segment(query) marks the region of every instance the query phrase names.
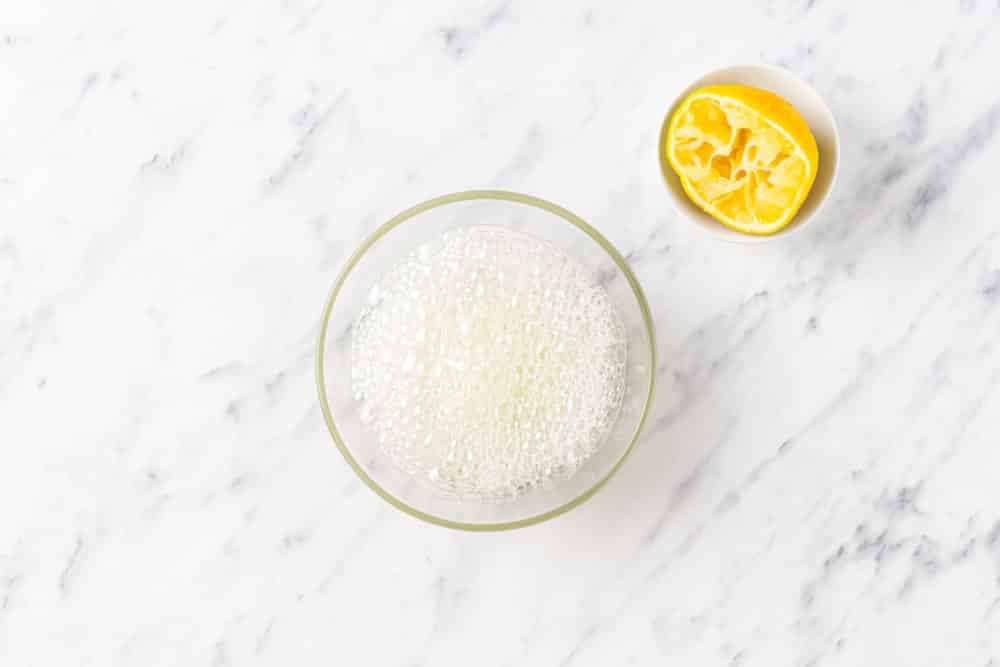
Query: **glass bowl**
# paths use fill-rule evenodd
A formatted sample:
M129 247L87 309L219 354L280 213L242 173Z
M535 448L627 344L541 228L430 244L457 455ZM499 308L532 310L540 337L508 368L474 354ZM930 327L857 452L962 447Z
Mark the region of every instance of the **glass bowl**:
M564 513L591 497L620 467L637 440L652 399L656 364L652 318L642 289L620 253L591 226L572 213L552 203L527 195L502 191L468 191L441 196L416 205L390 219L365 240L347 262L336 279L323 312L318 345L316 373L320 405L334 443L363 482L390 504L413 516L438 525L465 530L505 530L534 524ZM446 230L469 225L498 226L546 240L582 264L607 291L616 306L627 331L626 391L620 415L596 453L571 477L532 489L514 499L502 502L478 500L449 494L426 481L401 471L382 451L373 434L362 424L351 386L351 337L353 325L373 284L421 243L440 237Z

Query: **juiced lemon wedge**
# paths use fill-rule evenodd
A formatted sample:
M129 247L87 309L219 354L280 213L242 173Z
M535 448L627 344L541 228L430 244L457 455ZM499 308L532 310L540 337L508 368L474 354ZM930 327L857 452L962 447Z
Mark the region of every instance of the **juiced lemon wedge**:
M667 160L679 177L686 193L695 204L726 226L745 233L764 235L778 231L790 222L806 198L817 173L818 153L816 142L806 122L791 104L771 92L742 85L712 85L693 92L680 104L670 121L665 148Z

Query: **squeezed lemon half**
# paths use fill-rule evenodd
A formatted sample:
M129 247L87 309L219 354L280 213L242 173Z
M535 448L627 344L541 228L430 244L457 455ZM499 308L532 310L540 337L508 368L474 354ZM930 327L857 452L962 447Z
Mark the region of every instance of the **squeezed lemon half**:
M805 200L814 181L818 166L818 151L815 139L806 122L793 106L773 92L742 85L713 85L698 89L683 100L670 120L665 146L666 158L678 176L687 195L696 205L727 227L745 233L761 235L771 234L788 225Z

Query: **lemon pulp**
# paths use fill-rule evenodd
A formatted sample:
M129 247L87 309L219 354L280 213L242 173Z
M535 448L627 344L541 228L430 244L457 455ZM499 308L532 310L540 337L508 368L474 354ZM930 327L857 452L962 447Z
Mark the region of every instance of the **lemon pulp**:
M670 120L665 148L667 160L680 179L686 193L693 202L723 224L739 231L754 234L770 234L786 226L804 202L815 178L818 166L818 151L815 140L806 122L790 103L769 91L740 85L715 85L696 90L682 102Z

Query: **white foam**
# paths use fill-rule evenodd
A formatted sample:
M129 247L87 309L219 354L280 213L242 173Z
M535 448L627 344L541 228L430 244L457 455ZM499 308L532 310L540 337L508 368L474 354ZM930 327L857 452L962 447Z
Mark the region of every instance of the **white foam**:
M452 230L438 240L418 248L372 286L368 301L355 324L352 340L352 379L361 419L371 429L387 456L400 468L454 494L492 500L511 499L529 489L572 474L595 453L619 414L625 390L626 338L624 326L606 291L595 282L583 266L547 242L500 228L476 226Z

